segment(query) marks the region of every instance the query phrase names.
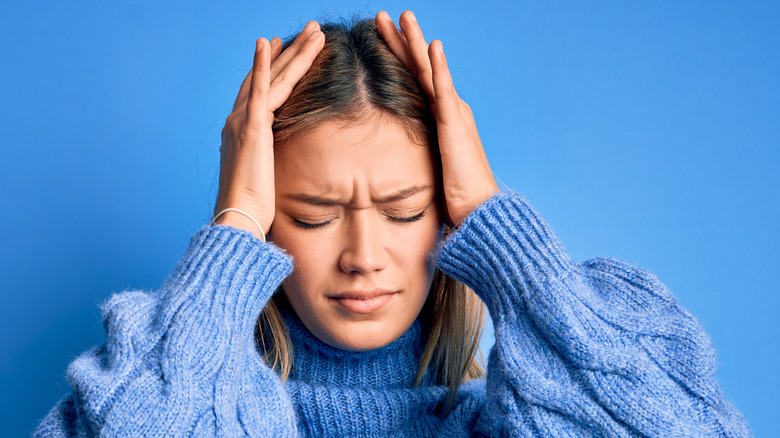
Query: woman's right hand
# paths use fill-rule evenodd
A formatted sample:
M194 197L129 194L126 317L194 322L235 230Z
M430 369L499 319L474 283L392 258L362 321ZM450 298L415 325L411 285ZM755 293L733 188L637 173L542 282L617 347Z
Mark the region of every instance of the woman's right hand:
M314 59L324 46L325 38L317 22L310 21L290 46L282 52L282 42L277 36L269 42L265 37L257 40L253 66L241 86L232 112L227 118L222 133L219 185L215 214L227 208L236 208L247 212L259 222L263 233L268 233L274 218L275 206L273 137L272 128L274 113L287 99L296 84L309 69ZM252 221L240 213L229 211L220 217L215 223L248 230L259 237L260 232Z

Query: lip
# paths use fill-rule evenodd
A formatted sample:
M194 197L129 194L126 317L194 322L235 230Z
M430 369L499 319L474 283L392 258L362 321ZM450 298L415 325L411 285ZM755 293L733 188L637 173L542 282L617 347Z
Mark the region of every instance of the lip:
M328 295L328 299L331 300L340 307L352 313L362 314L366 314L374 312L385 306L393 297L398 292L396 291L381 289L375 289L371 290L354 290L346 291L331 295Z

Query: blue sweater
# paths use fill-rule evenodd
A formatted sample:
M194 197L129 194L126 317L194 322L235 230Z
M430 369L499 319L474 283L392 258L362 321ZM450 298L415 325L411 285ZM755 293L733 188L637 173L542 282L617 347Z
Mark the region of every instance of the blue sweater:
M425 339L419 321L392 344L370 352L347 352L328 346L313 336L293 314L285 314L295 351L293 375L285 384L263 361L256 349L253 333L259 313L292 268L292 259L276 246L259 241L249 233L226 226L205 227L197 233L175 271L158 291L116 293L103 307L107 343L76 358L67 371L73 390L53 408L37 429L36 436L331 436L659 436L663 437L752 436L744 417L724 397L715 378L715 353L703 328L653 275L614 259L598 259L574 265L549 227L519 195L502 192L477 208L433 255L439 269L470 286L486 304L495 327L496 343L489 355L486 378L462 384L451 413L441 416L448 389L428 382L413 386Z

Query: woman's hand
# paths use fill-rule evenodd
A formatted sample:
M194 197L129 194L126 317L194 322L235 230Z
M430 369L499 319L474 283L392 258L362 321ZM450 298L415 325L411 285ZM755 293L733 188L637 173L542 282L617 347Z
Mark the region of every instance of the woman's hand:
M428 46L412 11L405 11L401 16L399 22L402 31L398 30L387 13L383 11L376 15L377 29L392 51L417 77L430 102L437 126L439 146L442 163L445 217L450 225L457 225L477 206L492 197L499 190L497 186L482 146L471 109L458 95L454 87L440 40L435 40Z
M324 45L325 38L316 22L311 21L288 48L282 52L282 41L275 37L269 42L264 37L257 40L253 66L241 86L231 114L227 118L222 134L219 186L215 214L227 208L238 208L248 213L258 221L264 233L268 233L274 218L275 206L273 137L272 127L274 111L286 101L293 88L306 72ZM256 225L250 219L236 212L230 211L220 217L216 223L241 228L259 235Z

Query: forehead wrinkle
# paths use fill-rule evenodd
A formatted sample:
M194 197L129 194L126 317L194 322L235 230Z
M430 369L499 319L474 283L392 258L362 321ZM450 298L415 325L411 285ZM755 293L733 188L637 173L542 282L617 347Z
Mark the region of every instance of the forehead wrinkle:
M283 197L316 206L333 206L348 207L358 209L369 208L368 206L364 207L360 207L358 202L354 198L346 199L331 198L326 196L321 196L304 193L287 194ZM383 204L395 202L403 200L425 191L434 189L429 185L414 185L405 188L393 191L386 195L376 197L370 196L370 204Z
M393 191L386 195L379 197L372 197L372 202L377 203L389 203L398 201L406 199L424 191L433 189L433 186L429 185L414 185L405 188Z
M359 200L361 191L359 189L359 185L357 181L355 181L354 185L352 202L348 205L352 208L357 209L366 209L375 204L385 204L402 201L427 190L432 190L434 186L428 185L421 185L417 184L393 190L385 194L377 196L370 193L372 191L369 187L369 202L364 206L360 206Z

